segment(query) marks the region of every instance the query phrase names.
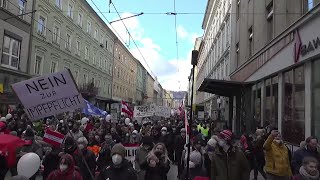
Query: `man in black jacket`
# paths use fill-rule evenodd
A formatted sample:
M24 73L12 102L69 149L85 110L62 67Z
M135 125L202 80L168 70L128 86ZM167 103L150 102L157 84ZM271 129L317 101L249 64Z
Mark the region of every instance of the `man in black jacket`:
M98 180L104 180L108 179L112 180L116 179L117 180L137 180L137 177L131 165L125 158L125 149L123 145L119 143L115 145L114 145L111 151L112 164L109 166L103 169L99 175Z

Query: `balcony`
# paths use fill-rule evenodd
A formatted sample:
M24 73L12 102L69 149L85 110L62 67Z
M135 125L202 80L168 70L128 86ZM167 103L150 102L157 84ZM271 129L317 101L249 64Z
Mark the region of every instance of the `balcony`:
M90 82L92 83L86 83L82 85L79 86L79 90L82 95L85 99L89 99L94 97L98 95L99 91L99 88L94 85L94 83Z

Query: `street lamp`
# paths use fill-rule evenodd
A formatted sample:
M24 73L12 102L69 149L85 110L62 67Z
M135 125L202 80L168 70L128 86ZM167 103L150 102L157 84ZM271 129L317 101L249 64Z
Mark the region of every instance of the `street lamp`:
M199 52L197 50L193 50L192 53L191 63L192 65L192 81L191 98L191 105L190 114L189 125L189 129L187 129L188 135L189 136L188 141L188 148L187 165L187 174L185 180L189 180L189 171L190 173L189 166L190 156L190 152L191 142L190 144L191 135L190 126L192 126L193 116L192 108L193 104L194 84L194 79L195 67L197 64L198 60L198 56Z

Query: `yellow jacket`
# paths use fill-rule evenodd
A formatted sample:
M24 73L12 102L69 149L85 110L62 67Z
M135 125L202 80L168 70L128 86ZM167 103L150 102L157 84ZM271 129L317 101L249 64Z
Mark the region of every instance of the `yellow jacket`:
M266 161L264 169L267 173L278 176L285 176L290 177L293 175L292 174L289 157L289 153L288 149L284 144L280 145L274 142L274 138L271 134L264 144L265 154L265 159Z

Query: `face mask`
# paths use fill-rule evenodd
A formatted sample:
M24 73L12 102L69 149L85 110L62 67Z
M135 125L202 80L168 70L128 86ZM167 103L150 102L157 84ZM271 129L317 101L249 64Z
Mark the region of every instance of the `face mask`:
M117 165L121 164L122 160L122 156L121 156L117 154L116 154L112 156L112 161L114 165Z
M68 167L68 166L64 164L60 164L60 167L59 167L62 172L66 170Z
M78 144L78 148L81 150L85 149L84 148L84 145L82 144Z
M181 133L181 136L184 137L187 135L185 133Z
M223 140L219 140L219 142L218 143L220 147L224 147L226 144L227 143Z
M161 132L162 135L166 135L168 133L164 131Z

